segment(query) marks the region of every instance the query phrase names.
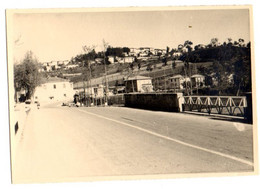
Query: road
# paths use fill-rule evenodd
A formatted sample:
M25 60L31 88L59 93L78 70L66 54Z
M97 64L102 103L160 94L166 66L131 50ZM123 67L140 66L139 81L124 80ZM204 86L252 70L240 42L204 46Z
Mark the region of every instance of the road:
M246 172L253 171L253 156L252 125L213 119L212 117L192 115L181 113L175 113L151 111L121 107L64 107L57 104L33 110L29 113L24 127L19 130L21 137L16 148L13 159L13 169L12 173L14 183L38 182L53 182L77 180L81 181L98 176L113 176L134 175L192 173Z

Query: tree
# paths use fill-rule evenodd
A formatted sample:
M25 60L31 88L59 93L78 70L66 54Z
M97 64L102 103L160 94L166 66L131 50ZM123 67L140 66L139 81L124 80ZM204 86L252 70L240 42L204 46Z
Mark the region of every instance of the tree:
M146 70L148 71L152 71L153 69L152 64L148 64Z
M164 57L162 60L162 61L166 67L167 63L167 57Z
M88 91L89 95L89 101L91 105L92 103L92 95L93 97L92 90L92 83L91 81L92 77L92 73L94 70L92 66L91 65L90 61L94 59L96 55L95 50L96 46L93 45L91 46L84 45L82 48L85 53L82 58L83 58L83 64L86 68L86 73L83 72L83 76L84 94L84 99L85 97L85 79L87 78L88 83L87 81L88 88L90 88L90 91Z
M251 91L251 52L250 46L246 48L242 47L241 51L238 51L235 58L234 59L234 74L233 76L235 88L237 89L237 94L235 95L239 95L241 89L246 92ZM242 50L243 49L245 50Z
M212 37L211 42L212 47L216 47L218 44L218 38L213 38Z
M131 50L127 47L123 47L122 50L124 52L128 54L130 51Z
M179 44L178 47L178 51L182 53L183 53L183 48L185 47L181 44Z
M181 60L184 62L184 67L185 79L188 75L189 77L191 76L190 63L191 54L193 42L192 42L188 40L186 40L183 45L179 45L178 47L179 49L182 48L181 50L182 52L185 47L188 51L181 56L180 59ZM192 85L191 83L190 92L192 95ZM186 79L185 82L188 87ZM186 90L188 89L187 87Z
M244 41L244 39L240 38L239 37L238 42L240 47L244 47L245 46Z
M134 64L132 63L130 63L130 68L132 71L133 73L134 68Z
M21 90L25 90L26 92L26 99L30 99L34 93L35 92L35 88L40 84L41 78L39 71L38 73L39 64L36 58L34 57L32 52L30 51L28 51L25 56L21 63L14 66L14 78L15 88L16 92Z
M142 63L138 62L138 70L142 69L141 68L141 64Z
M228 78L228 74L231 72L227 72L226 68L227 68L223 62L215 61L214 60L213 65L214 77L216 78L217 82L217 87L219 91L219 95L226 89L229 87Z
M187 39L184 43L183 47L187 49L189 54L191 52L192 48L191 46L193 45L193 42L192 42L188 40Z
M108 56L113 56L124 57L124 54L122 53L129 53L130 51L130 49L126 47L122 48L118 47L114 48L115 47L108 46L106 49L105 55Z
M172 63L172 69L174 70L176 68L176 64L175 59Z
M174 53L178 52L177 49L173 49L169 52L171 57L173 57Z
M166 55L168 56L170 48L167 46L166 49Z
M228 46L232 46L232 38L228 38Z
M200 49L200 45L196 45L194 48L195 51L198 51Z
M53 66L51 66L51 70L54 71L56 70L56 68L53 64Z

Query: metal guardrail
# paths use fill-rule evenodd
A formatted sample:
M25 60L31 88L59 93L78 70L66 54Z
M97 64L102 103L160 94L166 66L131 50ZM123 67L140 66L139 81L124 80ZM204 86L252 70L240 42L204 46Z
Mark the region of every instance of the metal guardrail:
M247 108L247 101L246 96L183 96L184 100L183 105L184 111L192 111L205 112L205 111L210 114L212 113L223 114L234 116L245 116L245 108Z

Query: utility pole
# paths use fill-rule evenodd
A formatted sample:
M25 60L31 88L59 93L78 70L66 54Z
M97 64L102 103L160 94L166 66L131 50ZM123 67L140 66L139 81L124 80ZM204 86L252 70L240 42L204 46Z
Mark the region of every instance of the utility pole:
M156 87L156 81L155 72L152 73L154 73L153 76L154 86L154 90Z
M92 77L91 66L89 62L88 62L90 77L89 75L89 80L90 84L89 82L90 86L90 106L94 105L93 104L92 100L93 96L92 89L92 82L91 81Z
M84 70L82 79L83 85L83 92L84 98L83 96L84 102L87 106L86 93L86 87L85 78L86 80L85 76L86 78L84 67L85 67L85 63L83 60L83 70Z
M97 46L92 45L92 47L86 45L82 47L84 51L85 52L87 57L86 58L87 63L86 61L87 65L88 64L87 66L89 70L89 76L87 81L88 95L89 96L88 99L89 97L88 103L91 107L92 103L92 95L93 97L92 90L92 81L91 83L92 78L91 67L90 62L89 60L91 55L90 53L94 51L96 47ZM85 92L85 87L84 89L84 94ZM87 99L86 100L87 102Z
M189 68L189 74L191 86L190 88L191 96L193 94L192 87L192 83L191 72L191 68L189 67L191 67L188 62Z
M85 105L86 103L87 105L86 100L86 91L85 80L84 82L85 79L83 75L83 90L84 90L83 94L84 96L83 97Z
M165 66L164 69L164 89L166 92L166 79Z
M108 45L108 43L103 39L104 54L104 62L105 76L105 106L108 105L108 85L107 76L106 61L106 53L105 55Z
M185 78L185 83L186 87L185 88L187 95L190 95L188 93L188 89L187 76L186 66L186 62L184 62L184 66Z

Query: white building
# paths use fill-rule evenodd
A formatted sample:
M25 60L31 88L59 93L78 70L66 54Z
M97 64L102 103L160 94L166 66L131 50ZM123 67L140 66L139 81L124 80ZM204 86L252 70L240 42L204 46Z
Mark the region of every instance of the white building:
M70 69L71 67L71 69L79 67L79 65L77 64L72 64L70 65L66 65L65 69Z
M95 58L95 62L98 64L103 64L101 63L105 60L102 58Z
M93 93L92 91L92 96L95 98L103 98L104 97L104 93L105 87L103 85L99 85L95 87L92 87Z
M33 96L34 100L38 100L40 103L45 102L64 101L73 100L73 95L74 97L75 92L73 89L73 83L72 83L67 80L55 77L51 77L51 78L46 79L40 86L36 87L35 92Z
M190 82L190 78L186 77L188 78L186 78L181 75L176 75L174 76L169 78L169 83L171 88L176 89L182 89L186 88L184 86L185 84L183 83L188 82L186 83Z
M63 63L65 65L69 64L69 60L64 60Z
M123 56L126 56L124 57L129 56L127 52L123 52L123 54L122 52Z
M126 56L128 57L115 57L115 58L118 62L119 63L123 64L126 63L133 63L135 61L135 57L131 56Z
M120 57L116 56L115 58L117 62L122 64L126 62L124 62L124 57Z
M230 84L234 84L234 74L229 74L227 77L227 82Z
M108 60L111 64L115 63L115 57L113 56L108 56Z
M58 63L58 61L52 61L48 63L50 67L55 69L59 68Z
M127 56L129 57L124 57L124 63L133 63L135 59L135 57L131 56Z
M135 77L130 77L125 80L125 84L126 90L127 93L132 92L138 92L142 93L147 92L153 92L153 90L152 79L150 77L140 76L133 76Z
M135 52L129 52L129 56L137 56L137 53Z
M175 57L179 57L183 54L180 52L174 52L173 55Z
M133 53L137 54L141 52L141 49L139 48L130 48L130 52Z
M142 52L145 52L147 55L150 51L150 47L143 47L142 50L143 48Z
M150 52L154 55L156 54L155 51L155 49L154 48L150 48Z
M198 74L194 74L196 75L191 76L191 80L192 86L197 88L205 86L205 76Z
M148 53L147 52L146 52L139 53L139 56L142 57L147 57L148 55Z

